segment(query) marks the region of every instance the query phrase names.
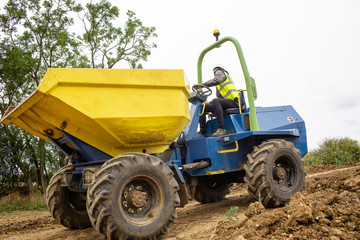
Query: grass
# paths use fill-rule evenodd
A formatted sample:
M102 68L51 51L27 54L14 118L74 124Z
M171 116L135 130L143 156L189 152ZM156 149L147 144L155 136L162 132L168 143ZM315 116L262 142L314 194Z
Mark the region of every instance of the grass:
M233 206L228 210L227 210L225 214L227 218L227 220L231 221L235 221L234 218L237 220L239 220L237 216L237 213L236 213L239 208L240 207L234 206Z
M14 192L4 197L0 198L0 211L1 213L8 212L12 212L18 210L39 210L43 211L47 210L46 201L45 202L45 197L40 195L35 194L31 196L23 196L16 192Z

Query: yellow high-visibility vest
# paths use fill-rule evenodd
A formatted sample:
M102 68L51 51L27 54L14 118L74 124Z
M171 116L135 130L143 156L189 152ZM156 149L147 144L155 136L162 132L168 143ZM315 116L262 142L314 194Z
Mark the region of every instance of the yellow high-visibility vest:
M221 95L226 99L234 100L234 99L238 97L238 92L233 81L231 77L225 73L224 74L226 75L227 79L220 84L216 86Z

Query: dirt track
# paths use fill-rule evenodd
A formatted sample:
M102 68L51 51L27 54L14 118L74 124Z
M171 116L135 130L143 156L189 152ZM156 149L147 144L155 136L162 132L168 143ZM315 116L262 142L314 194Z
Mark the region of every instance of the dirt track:
M194 201L190 202L186 207L178 210L178 219L171 225L170 232L162 238L167 240L182 239L318 239L360 239L360 165L339 167L327 166L310 167L307 179L307 186L303 193L295 195L288 206L281 208L264 210L260 204L249 197L244 184L235 185L226 199L220 202L208 204L200 204ZM14 213L0 214L0 239L40 239L45 240L66 239L71 240L84 239L106 239L91 228L80 230L70 230L56 223L48 212L30 211L19 211ZM240 220L232 221L226 220L225 212L232 206L239 206L236 216Z

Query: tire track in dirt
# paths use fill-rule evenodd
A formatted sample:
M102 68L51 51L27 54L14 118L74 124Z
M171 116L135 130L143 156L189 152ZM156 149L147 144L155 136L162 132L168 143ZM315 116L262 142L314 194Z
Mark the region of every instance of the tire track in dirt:
M331 174L340 173L346 171L350 169L353 169L353 173L354 172L358 169L360 169L360 166L355 166L351 167L348 167L337 169L327 171L318 173L309 174L306 178L306 180L312 178L324 176Z

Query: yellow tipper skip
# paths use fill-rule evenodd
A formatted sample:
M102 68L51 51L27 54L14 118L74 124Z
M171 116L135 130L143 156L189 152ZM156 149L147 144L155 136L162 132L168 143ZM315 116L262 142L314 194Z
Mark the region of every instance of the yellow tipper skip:
M44 133L54 139L62 138L60 130L64 131L94 147L112 156L127 152L141 152L154 153L163 152L181 132L190 119L188 103L189 91L189 85L183 70L166 70L100 69L49 69L43 79L38 89L17 107L7 112L1 121L5 124L11 123L41 138L48 140Z

